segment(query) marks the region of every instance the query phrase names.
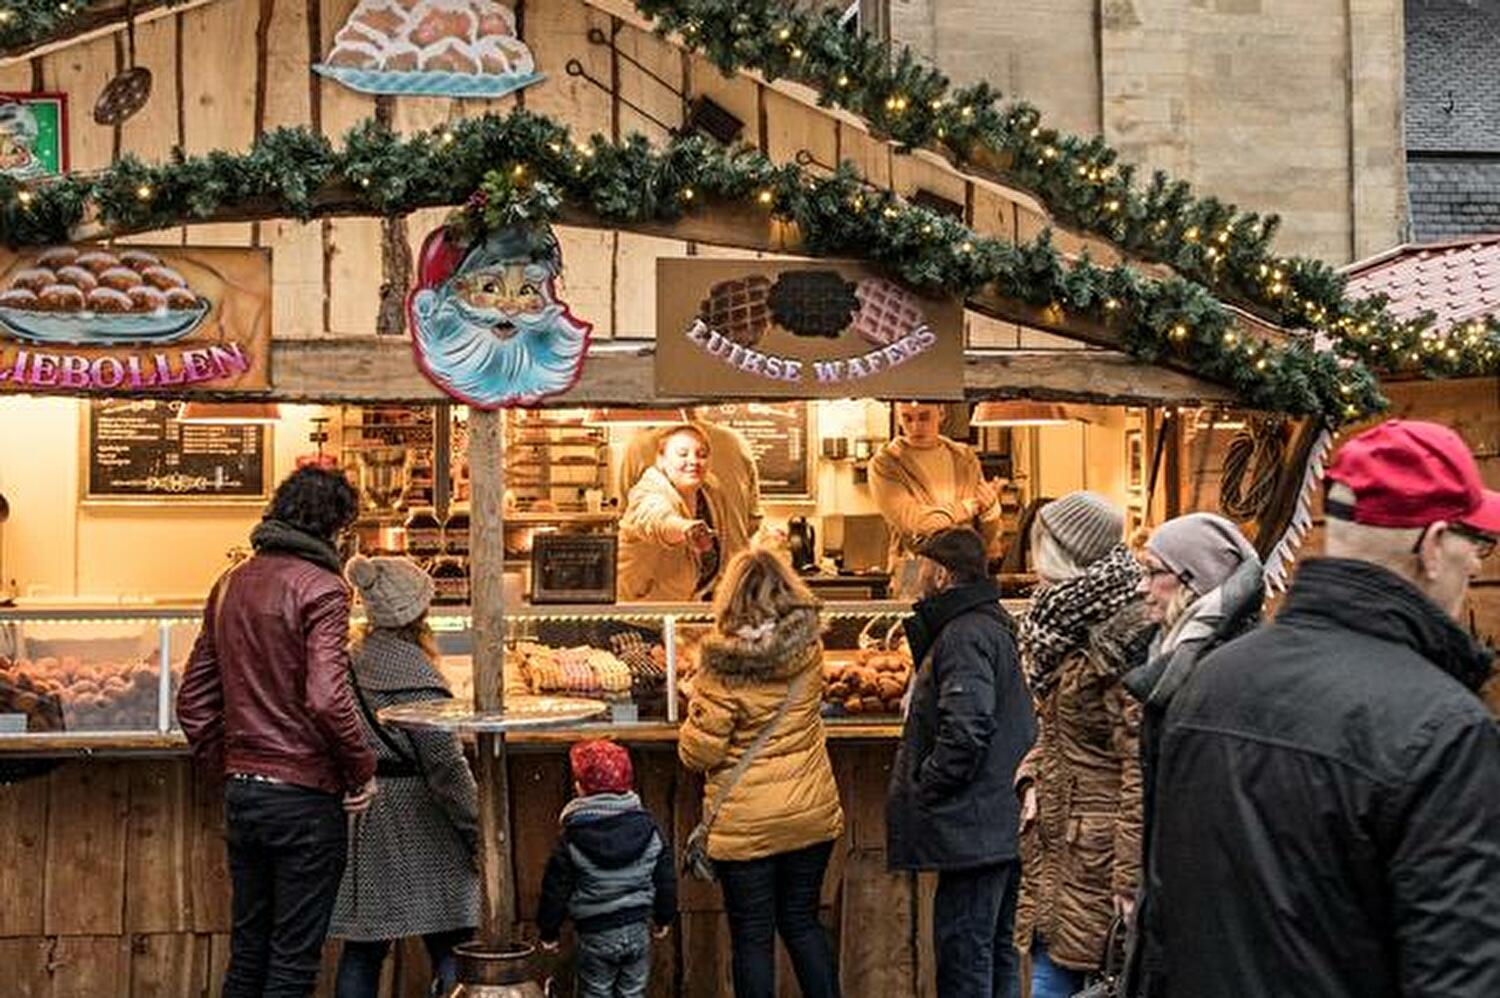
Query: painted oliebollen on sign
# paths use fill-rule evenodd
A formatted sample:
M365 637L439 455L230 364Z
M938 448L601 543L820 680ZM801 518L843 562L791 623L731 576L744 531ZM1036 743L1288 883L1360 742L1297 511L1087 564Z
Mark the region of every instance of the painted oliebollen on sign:
M270 387L271 263L268 249L78 245L0 254L0 390L83 392L259 391Z
M838 261L782 262L759 260L664 259L657 262L657 297L660 326L656 355L656 388L666 397L831 398L859 395L940 399L962 397L962 308L958 302L925 298L859 264Z

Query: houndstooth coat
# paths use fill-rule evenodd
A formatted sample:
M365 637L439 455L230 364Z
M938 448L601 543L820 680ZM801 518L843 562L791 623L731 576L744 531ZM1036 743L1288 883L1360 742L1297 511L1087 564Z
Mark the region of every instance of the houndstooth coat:
M380 789L369 809L351 829L350 849L329 932L332 937L360 941L386 940L478 926L480 914L480 881L473 855L477 836L477 788L456 736L442 732L384 728L406 756L417 761L422 775L377 777ZM451 697L445 682L418 647L389 633L373 630L353 658L354 677L372 712L400 703ZM383 768L404 762L362 719L367 737Z

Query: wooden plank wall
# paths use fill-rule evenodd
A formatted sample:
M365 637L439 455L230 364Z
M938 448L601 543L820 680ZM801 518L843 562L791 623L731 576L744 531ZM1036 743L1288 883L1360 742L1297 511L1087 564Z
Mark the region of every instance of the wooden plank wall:
M1489 487L1500 489L1500 379L1468 379L1438 382L1419 381L1390 383L1383 387L1392 404L1386 417L1431 421L1452 427L1464 438L1474 452ZM1182 474L1181 500L1183 511L1200 510L1217 511L1224 454L1234 431L1219 429L1208 436L1184 434L1180 459ZM1481 637L1500 647L1500 555L1484 561L1481 574L1471 585L1464 624ZM1322 554L1320 510L1319 520L1301 555L1305 557ZM1500 677L1489 688L1489 702L1500 715ZM1371 424L1362 424L1344 435L1356 432Z
M659 142L683 119L683 94L711 96L747 123L742 139L781 162L810 154L818 171L846 159L858 164L873 184L909 194L922 187L965 206L966 216L979 230L1011 238L1031 236L1045 223L1033 207L990 186L966 181L934 156L896 156L886 143L873 139L851 117L818 110L749 78L726 78L706 61L576 0L518 0L520 28L547 80L496 102L406 97L373 99L312 73L357 0L217 0L204 6L153 21L137 30L136 61L153 72L154 92L143 112L117 128L97 125L89 113L104 84L127 63L123 35L105 37L0 68L0 86L7 90L61 90L70 95L70 159L76 171L98 170L129 153L151 161L165 159L176 146L194 154L216 148L242 150L267 129L304 124L338 142L350 126L380 111L399 132L415 132L470 115L522 106L567 120L578 137L596 132L618 138L638 131ZM399 224L363 219L196 226L136 237L131 242L270 246L274 252L274 334L280 338L376 335L382 283L409 273L410 258L445 212L426 210ZM657 257L696 253L699 246L619 232L559 229L565 260L564 294L600 338L654 336L654 268ZM978 346L1065 347L1073 343L974 316L970 336ZM613 38L613 45L589 43L591 28ZM567 74L569 60L579 62L588 78Z
M5 993L18 998L205 998L216 995L228 957L229 899L220 793L198 782L185 758L150 760L89 760L66 763L48 774L0 788L0 959L14 983ZM895 742L834 745L832 752L846 815L846 830L834 853L823 894L822 919L834 940L845 995L932 995L930 935L932 882L885 872L883 804ZM681 884L681 919L675 931L654 949L652 996L717 996L730 993L728 928L718 887L685 880ZM555 840L557 815L571 792L564 751L520 751L510 756L518 898L530 936L545 862ZM681 844L700 817L701 780L681 770L671 745L634 750L640 794L666 834ZM380 998L425 998L427 964L420 942L408 941L388 962ZM330 995L338 943L327 945L318 997ZM798 995L786 955L778 945L779 995ZM553 968L564 993L571 993L567 944Z

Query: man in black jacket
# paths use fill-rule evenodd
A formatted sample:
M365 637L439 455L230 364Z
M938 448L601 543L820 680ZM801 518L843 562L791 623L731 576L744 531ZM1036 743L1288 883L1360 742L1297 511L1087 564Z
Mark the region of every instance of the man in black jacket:
M1392 420L1347 442L1329 471L1327 557L1303 564L1278 620L1210 655L1168 710L1159 788L1155 864L1150 896L1159 906L1151 930L1164 961L1151 998L1302 996L1322 998L1494 998L1500 994L1500 731L1474 692L1490 673L1489 656L1455 623L1470 579L1500 532L1500 494L1484 490L1474 460L1456 433L1436 425Z
M999 588L987 577L985 543L974 530L963 527L941 530L921 548L921 598L906 626L912 656L919 665L893 770L887 810L888 862L892 869L940 871L934 909L934 934L939 998L1016 998L1019 994L1018 958L1011 939L1020 874L1017 849L1019 806L1013 787L1016 769L1035 739L1034 712L1020 670L1011 620L999 604Z

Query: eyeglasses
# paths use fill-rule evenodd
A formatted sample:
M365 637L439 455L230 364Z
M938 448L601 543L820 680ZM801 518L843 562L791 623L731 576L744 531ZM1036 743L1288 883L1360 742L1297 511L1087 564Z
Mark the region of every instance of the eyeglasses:
M1477 556L1482 560L1492 556L1500 542L1500 538L1486 532L1459 522L1446 523L1446 530L1470 542L1475 547ZM1431 526L1429 525L1419 534L1413 548L1413 553L1419 553Z
M1462 523L1451 523L1447 526L1449 531L1469 541L1475 546L1477 555L1481 559L1486 559L1495 552L1499 538L1486 532Z

